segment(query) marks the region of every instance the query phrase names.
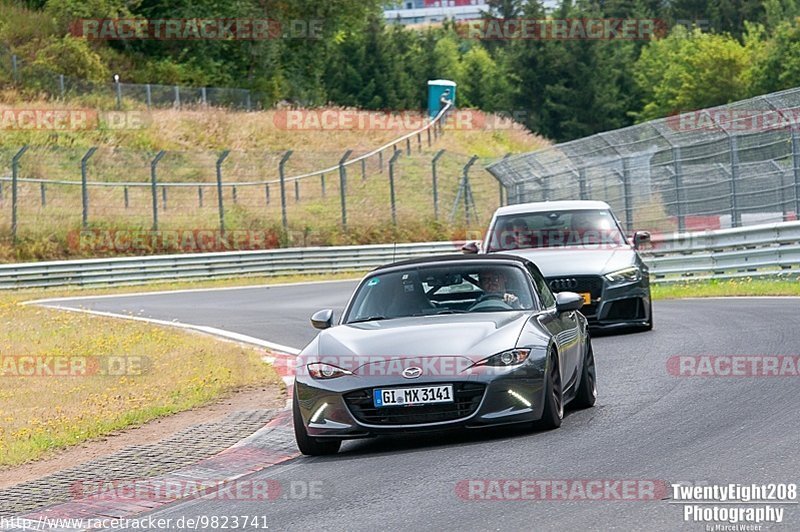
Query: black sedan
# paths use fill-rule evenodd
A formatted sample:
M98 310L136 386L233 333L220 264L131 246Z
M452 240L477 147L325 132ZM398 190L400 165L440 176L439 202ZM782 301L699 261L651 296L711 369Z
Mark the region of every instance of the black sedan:
M426 258L386 265L368 274L358 286L335 327L331 309L321 310L312 317L312 324L323 331L299 354L293 398L294 427L298 448L306 455L336 454L343 440L389 434L480 427L516 423L534 423L544 428L560 427L566 403L582 409L594 405L596 397L595 365L585 317L579 311L584 301L578 294L562 292L554 296L537 267L526 258L497 254L466 257L462 255Z

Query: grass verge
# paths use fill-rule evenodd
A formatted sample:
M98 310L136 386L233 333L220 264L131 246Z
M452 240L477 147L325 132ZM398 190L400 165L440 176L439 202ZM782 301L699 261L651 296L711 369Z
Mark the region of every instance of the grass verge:
M706 297L764 296L800 296L800 277L794 276L780 279L770 279L745 277L740 279L699 281L651 285L653 299L657 300L664 299L672 299Z
M21 305L23 301L53 293L28 291L0 295L0 360L0 469L42 458L50 452L212 402L230 392L254 386L273 386L278 393L282 384L273 369L262 362L258 350L200 335L137 322L112 319Z

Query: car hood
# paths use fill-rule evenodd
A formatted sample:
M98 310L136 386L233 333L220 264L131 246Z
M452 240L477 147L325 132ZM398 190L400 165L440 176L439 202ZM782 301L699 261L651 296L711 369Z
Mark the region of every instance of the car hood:
M364 362L372 363L377 360L402 359L415 359L428 356L449 356L469 359L474 362L502 351L515 347L523 327L530 315L530 311L518 312L517 311L443 315L390 319L338 326L322 332L318 337L318 358L323 360L333 357L363 357Z
M509 251L505 253L521 256L535 263L545 277L551 277L569 275L598 275L620 270L635 264L635 252L627 245L613 248L561 247Z

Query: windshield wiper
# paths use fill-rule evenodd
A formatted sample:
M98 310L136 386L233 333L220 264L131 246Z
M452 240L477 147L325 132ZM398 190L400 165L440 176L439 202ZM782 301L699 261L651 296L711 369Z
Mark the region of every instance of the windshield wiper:
M382 320L386 319L386 317L381 315L372 315L374 316L370 316L353 320L348 322L348 324L359 323L365 322Z
M437 312L436 311L436 315L451 314L457 314L465 313L469 312L465 310L453 309L445 309Z

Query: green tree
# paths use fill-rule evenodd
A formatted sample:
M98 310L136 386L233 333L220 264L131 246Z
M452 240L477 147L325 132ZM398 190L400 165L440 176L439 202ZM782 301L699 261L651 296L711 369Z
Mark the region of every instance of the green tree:
M793 20L781 22L777 27L771 37L764 41L754 37L751 47L753 51L745 76L748 83L748 92L753 95L768 93L800 86L800 17Z
M654 41L644 48L635 65L634 76L642 98L642 111L635 114L637 120L642 121L665 116L672 113L703 108L727 103L744 97L747 92L743 74L748 62L748 55L744 46L731 36L704 33L698 29L689 31L678 25L666 39Z

